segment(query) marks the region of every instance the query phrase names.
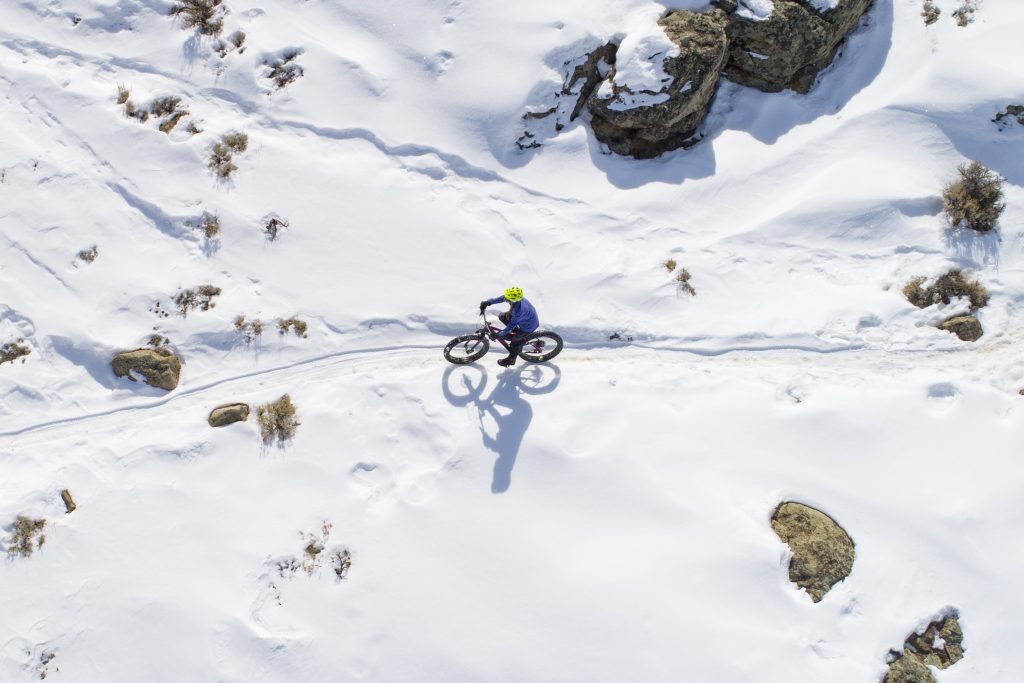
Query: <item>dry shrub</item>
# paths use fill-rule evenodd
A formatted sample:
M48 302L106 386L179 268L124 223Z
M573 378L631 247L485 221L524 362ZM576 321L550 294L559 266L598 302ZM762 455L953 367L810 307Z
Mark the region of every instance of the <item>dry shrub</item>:
M298 337L307 338L307 323L297 318L290 318L288 319L278 319L277 326L279 330L279 334L284 335L291 331Z
M680 268L674 279L676 281L678 290L682 293L688 294L692 296L696 296L696 291L690 282L691 274L684 268Z
M930 25L936 22L941 14L941 10L934 4L933 0L924 0L921 15L923 17L925 25Z
M214 299L221 294L221 288L209 284L182 290L172 299L183 317L187 317L188 312L197 308L204 312L216 306Z
M167 346L170 344L169 338L158 333L152 333L147 340L147 345L155 348L159 348Z
M31 353L30 348L20 343L24 339L20 339L16 342L12 342L4 343L0 348L0 364L9 362L13 363L17 358L21 358L24 363L24 357Z
M224 17L223 0L176 0L170 10L170 15L181 18L184 28L196 28L202 35L216 36L220 34L223 29Z
M98 247L94 245L90 247L82 250L77 253L77 259L78 259L86 263L93 263L98 256Z
M126 104L128 102L130 95L130 89L123 85L118 85L118 91L117 104L122 105Z
M211 151L208 166L220 179L225 180L229 178L238 167L234 163L234 153L244 152L248 147L248 136L244 133L233 132L224 134L219 142L215 143Z
M918 308L923 308L940 303L949 305L952 300L959 298L968 298L972 311L986 306L989 300L989 295L986 289L976 280L968 280L959 269L954 269L941 276L930 287L925 287L926 278L922 276L916 277L906 283L902 291L907 300Z
M257 421L260 431L260 436L264 444L269 445L276 442L278 446L282 446L293 438L298 426L302 423L297 419L296 410L288 394L284 394L276 401L257 406Z
M292 49L285 52L279 57L265 59L263 63L270 68L266 77L273 81L278 89L282 89L295 81L300 77L304 75L304 69L294 61L303 51L299 49Z
M963 0L961 6L954 11L953 15L959 27L965 27L974 21L974 16L976 9L976 5L975 0Z
M274 213L266 215L262 220L262 224L263 230L269 241L275 241L278 237L282 228L286 228L290 226L290 222L286 219Z
M198 227L204 234L207 239L213 239L219 236L221 230L219 217L216 213L204 212L199 221Z
M242 335L246 345L250 345L252 342L261 337L263 330L263 323L259 319L247 320L245 314L240 314L235 317L233 323L234 327L237 332Z
M234 152L241 153L247 150L248 146L248 138L247 134L239 132L233 132L222 135L221 142Z
M1003 202L1003 179L997 174L975 160L968 165L959 165L958 170L960 178L946 185L943 191L945 211L954 228L963 225L979 232L986 232L994 229L1000 215L1006 206Z
M677 261L673 258L669 258L662 263L663 267L670 273L676 269L677 265Z
M213 145L208 163L208 168L213 171L218 178L224 180L228 179L238 168L233 162L233 156L229 148L222 143L218 142Z
M33 519L20 514L16 519L12 537L8 540L7 551L9 556L17 556L28 557L32 555L34 549L39 549L44 545L46 538L42 531L46 523L45 519Z

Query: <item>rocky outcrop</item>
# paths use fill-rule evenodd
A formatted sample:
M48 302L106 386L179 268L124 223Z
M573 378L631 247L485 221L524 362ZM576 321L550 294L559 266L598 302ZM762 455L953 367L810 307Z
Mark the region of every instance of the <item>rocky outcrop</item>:
M728 28L729 44L729 59L723 75L731 81L767 92L777 92L788 88L800 93L806 93L812 85L818 73L831 63L843 40L869 8L874 0L840 0L834 9L822 11L816 10L810 0L774 0L774 9L767 18L758 20L736 10L730 15Z
M961 340L972 342L976 341L983 336L983 330L981 325L977 318L971 315L964 315L951 318L939 324L938 328L957 335Z
M211 427L220 427L239 422L246 421L250 412L250 408L248 404L242 403L232 403L219 406L213 409L209 415L208 420Z
M819 72L830 64L844 39L872 4L874 0L839 0L832 9L820 9L823 0L775 0L770 11L758 16L738 0L715 0L713 8L700 12L682 10L668 13L658 23L679 51L664 55L654 66L664 71L662 82L634 84L617 77L616 46L610 43L588 57L567 82L562 94L568 94L580 80L585 81L570 120L579 114L583 101L587 103L595 136L613 152L638 158L652 158L671 150L696 144L698 129L709 108L721 77L767 92L791 89L804 94L811 88ZM536 136L528 131L517 143L521 149L539 146ZM557 107L526 116L545 117L556 111ZM604 76L597 89L598 76Z
M889 670L881 683L936 683L929 666L945 669L961 660L964 656L962 644L963 635L957 616L953 614L931 622L922 633L913 633L906 639L902 652L895 653L889 664Z
M784 502L777 507L771 520L772 527L783 542L790 546L792 555L789 568L789 579L806 590L814 602L819 602L834 585L847 577L851 572L855 556L853 540L831 517L820 511L797 502Z
M164 348L142 348L120 353L113 358L111 364L116 377L127 377L132 381L136 381L133 373L140 375L147 384L170 391L176 388L180 377L181 365L180 359L170 351Z
M726 34L727 14L718 8L704 12L680 11L670 13L658 21L668 38L679 47L679 54L664 61L663 68L670 81L655 91L634 92L629 83L616 84L614 68L608 75L603 86L589 97L588 104L595 136L616 153L641 158L653 158L666 151L686 145L703 119L714 95L728 52L728 42ZM657 103L648 105L631 106L637 95Z

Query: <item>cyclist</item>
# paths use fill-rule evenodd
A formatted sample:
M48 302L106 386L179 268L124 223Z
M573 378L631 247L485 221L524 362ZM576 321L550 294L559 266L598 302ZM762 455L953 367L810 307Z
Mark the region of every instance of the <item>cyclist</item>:
M488 306L505 302L511 303L509 310L500 314L499 319L506 326L497 335L508 342L509 354L506 358L496 361L500 365L506 367L514 364L525 341L525 337L536 330L539 326L539 321L537 313L533 305L523 297L523 292L519 287L513 286L504 290L503 295L480 302L480 311L482 315Z

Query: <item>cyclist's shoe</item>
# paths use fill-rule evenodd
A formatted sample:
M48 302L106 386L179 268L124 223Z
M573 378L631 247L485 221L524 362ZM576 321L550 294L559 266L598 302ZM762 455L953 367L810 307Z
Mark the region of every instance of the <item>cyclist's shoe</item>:
M516 359L513 355L508 357L504 358L497 361L497 364L501 366L506 367L510 366L514 364Z

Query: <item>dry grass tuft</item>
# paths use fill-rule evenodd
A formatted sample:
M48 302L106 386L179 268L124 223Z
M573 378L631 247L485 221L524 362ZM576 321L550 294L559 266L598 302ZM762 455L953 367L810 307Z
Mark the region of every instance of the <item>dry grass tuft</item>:
M930 25L936 22L941 14L941 10L934 4L933 0L924 0L921 15L923 17L925 25Z
M237 332L242 335L247 346L252 344L252 342L260 338L263 332L263 323L259 319L247 320L245 314L240 314L235 317L233 323L234 327Z
M696 291L690 282L691 276L688 270L684 268L680 268L675 277L676 284L680 293L685 293L695 297Z

